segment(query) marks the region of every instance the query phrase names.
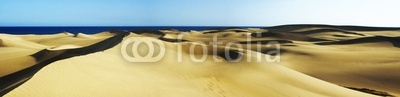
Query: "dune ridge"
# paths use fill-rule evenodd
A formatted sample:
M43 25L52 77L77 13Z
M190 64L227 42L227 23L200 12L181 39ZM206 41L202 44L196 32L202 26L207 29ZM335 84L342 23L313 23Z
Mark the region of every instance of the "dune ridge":
M121 41L123 37L127 35L122 33L110 38L89 46L81 48L70 49L54 50L49 50L45 49L38 52L29 56L34 57L35 61L33 65L29 67L6 75L1 77L0 79L0 83L2 83L0 87L1 88L0 95L3 95L8 92L22 84L28 80L37 72L42 68L51 63L60 60L72 57L77 56L88 54L99 51L105 50L111 47L112 47Z
M31 62L32 66L26 66L19 71L0 77L0 83L6 83L0 87L2 95L9 97L22 96L140 96L167 96L180 97L195 96L202 97L206 96L219 97L241 97L245 96L256 97L295 97L299 96L314 97L364 97L387 96L400 96L399 85L400 80L399 71L400 63L397 56L399 52L398 43L399 28L319 25L284 25L264 28L237 28L211 29L200 31L182 31L173 29L153 30L134 30L129 32L125 31L112 30L93 35L81 34L65 36L61 35L37 36L15 36L3 35L0 40L5 40L13 37L23 43L33 43L38 45L30 48L22 46L7 45L0 47L0 49L11 50L6 48L25 48L17 50L27 52L14 57ZM129 62L121 55L123 44L128 38L138 42L163 43L165 47L155 46L155 50L165 50L164 56L158 62ZM131 50L141 53L148 52L150 48L140 44L139 47ZM149 58L132 58L131 61L150 61L156 59L149 56ZM269 62L261 59L281 57L280 61ZM192 57L199 58L208 55L202 62L196 62ZM1 43L14 44L8 41L1 41ZM0 56L8 53L0 51ZM155 55L161 53L155 51ZM75 43L79 41L84 44ZM57 44L58 41L64 41Z

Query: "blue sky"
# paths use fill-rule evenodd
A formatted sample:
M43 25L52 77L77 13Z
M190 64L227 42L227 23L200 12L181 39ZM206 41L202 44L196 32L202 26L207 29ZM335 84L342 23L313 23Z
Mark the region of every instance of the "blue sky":
M287 24L324 24L347 25L382 26L387 26L400 27L400 13L397 12L400 10L400 1L392 0L295 0L0 0L0 26L269 26Z

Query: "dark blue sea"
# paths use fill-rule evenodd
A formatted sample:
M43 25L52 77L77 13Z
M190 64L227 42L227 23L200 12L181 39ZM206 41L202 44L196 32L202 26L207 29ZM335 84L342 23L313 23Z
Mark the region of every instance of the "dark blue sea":
M104 26L98 27L100 26L92 27L75 27L65 26L67 27L62 26L60 27L0 27L0 33L15 34L53 34L63 32L77 33L81 33L92 34L115 29L124 30L156 30L167 29L186 30L203 30L210 29L229 28L225 26ZM250 26L244 27L243 26L239 28L246 28L250 27ZM255 27L253 26L251 26L251 27Z

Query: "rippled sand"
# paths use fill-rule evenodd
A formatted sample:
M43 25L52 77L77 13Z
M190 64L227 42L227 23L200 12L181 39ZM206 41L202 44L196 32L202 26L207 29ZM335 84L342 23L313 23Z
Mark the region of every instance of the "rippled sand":
M123 31L109 31L91 35L80 33L76 35L64 33L49 35L18 35L0 34L0 83L8 83L1 86L1 92L7 97L48 96L116 96L153 97L245 97L314 97L326 96L337 97L365 97L381 95L391 95L400 96L400 83L400 64L398 60L400 52L400 29L380 28L347 27L312 25L298 26L280 26L265 28L237 28L215 29L199 31L187 31L171 30L150 31L138 30L129 32ZM154 48L156 54L163 54L162 58L155 62L138 62L142 61L153 61L158 59L153 57L141 58L133 57L132 52L138 52L141 56L146 54ZM145 42L162 43L163 47L155 44L152 48L147 45L140 45L132 50L123 43L129 40L136 42ZM209 43L219 42L213 45ZM271 61L265 59L276 59ZM200 59L205 56L204 60ZM130 59L126 59L127 55Z

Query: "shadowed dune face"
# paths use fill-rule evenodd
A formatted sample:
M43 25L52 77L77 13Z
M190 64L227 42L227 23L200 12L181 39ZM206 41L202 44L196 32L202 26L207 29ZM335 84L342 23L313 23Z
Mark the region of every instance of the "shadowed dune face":
M223 58L229 62L233 61L237 61L241 59L239 58L242 58L243 54L238 51L229 50L228 52L221 52L217 54L219 56Z
M156 30L145 29L143 30L138 30L130 31L133 33L146 35L145 36L153 37L157 37L157 38L165 36L166 34L160 31Z
M302 31L297 31L297 33L306 34L314 34L328 32L340 32L346 34L352 34L362 36L366 36L364 34L353 32L340 30L334 29L316 29L318 30L313 30L301 32Z
M365 88L359 88L349 87L345 87L347 88L359 91L372 94L381 96L386 97L394 97L394 96L385 92L373 90Z
M70 58L76 56L84 55L99 51L105 50L114 46L122 41L123 37L129 34L128 32L123 32L125 33L120 33L116 35L115 36L91 45L85 47L72 49L64 48L66 49L54 50L50 50L44 49L37 52L31 55L22 57L36 59L34 60L12 60L15 61L28 61L20 64L25 66L11 72L8 72L4 74L0 77L0 84L1 82L0 89L1 89L0 94L3 95L8 92L12 90L22 84L28 80L37 72L45 66L53 62L64 59ZM17 62L11 62L9 63L1 64L3 70L8 70L5 68L13 67L13 65L18 65ZM113 31L116 32L118 31Z
M324 39L320 39L307 36L295 34L282 32L277 33L275 32L264 32L262 33L252 33L251 36L254 37L259 37L257 38L266 37L270 37L284 39L299 41L306 41L310 42L321 41L328 41Z
M313 97L327 96L332 97L369 97L389 95L400 96L400 91L398 90L400 79L399 43L400 32L398 28L382 28L347 26L313 25L286 25L264 28L233 28L181 31L173 29L153 30L136 30L129 33L125 31L112 30L108 32L90 35L81 33L76 35L66 34L60 34L43 36L37 35L0 35L0 57L12 53L17 54L6 58L1 57L0 60L9 60L5 63L0 63L1 75L0 82L5 84L0 85L1 94L7 96L103 96L134 96L147 97L162 96L183 97L192 96L205 97L216 96L239 97L247 96L252 97L294 97L298 96ZM159 43L163 45L139 45L135 48L134 43L123 43L127 41L145 43ZM142 57L138 57L132 52L139 51ZM274 57L279 61L273 61L263 60ZM150 57L143 57L143 54L154 54ZM159 60L154 56L159 54L163 55ZM153 50L157 50L157 53L149 53ZM124 52L129 54L124 56Z
M400 37L392 37L378 36L375 36L371 37L366 37L354 39L348 40L338 41L328 42L324 42L318 43L316 44L323 45L338 45L355 44L369 43L384 42L388 42L392 44L393 46L398 47L400 48Z
M270 31L278 31L318 38L328 39L332 41L314 42L316 45L303 45L295 43L296 47L283 46L282 48L288 52L284 53L283 52L281 64L285 66L323 80L344 86L348 86L361 87L369 89L387 92L392 95L399 96L400 91L398 90L399 84L398 84L400 76L395 75L399 73L399 63L397 55L400 49L398 47L400 41L398 37L400 34L399 28L382 28L366 27L344 26L314 25L290 25L286 26L281 26L266 28Z
M3 47L4 45L3 46L3 42L4 41L0 40L0 46Z

